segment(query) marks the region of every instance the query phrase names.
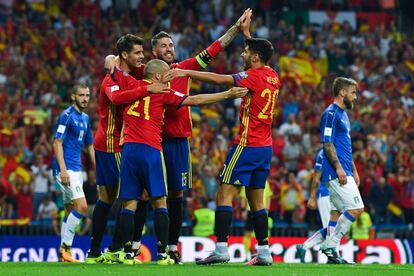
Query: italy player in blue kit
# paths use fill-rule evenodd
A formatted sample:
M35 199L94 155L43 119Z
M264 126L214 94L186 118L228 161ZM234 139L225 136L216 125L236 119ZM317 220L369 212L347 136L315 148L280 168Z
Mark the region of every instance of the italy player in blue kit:
M66 262L79 262L72 257L70 250L76 230L75 230L83 216L87 214L87 204L83 190L83 183L81 154L84 144L86 147L94 168L95 166L94 151L92 144L93 140L91 129L91 123L88 115L82 112L87 106L89 102L90 96L89 88L84 85L79 85L74 88L72 95L73 104L60 115L56 124L54 138L53 147L55 155L53 161L53 173L62 190L64 199L65 215L61 229L61 235L60 260Z
M364 205L358 188L359 184L359 176L352 158L352 148L350 132L350 124L346 109L352 109L357 98L357 83L352 79L342 77L338 77L333 82L334 103L328 106L321 117L320 124L321 141L323 145L323 157L321 182L328 188L331 200L334 206L337 210L331 212L338 212L342 213L339 217L337 224L321 246L322 252L328 257L328 261L334 263L345 263L339 256L336 249L339 245L341 239L349 230L352 224L360 215L364 209Z

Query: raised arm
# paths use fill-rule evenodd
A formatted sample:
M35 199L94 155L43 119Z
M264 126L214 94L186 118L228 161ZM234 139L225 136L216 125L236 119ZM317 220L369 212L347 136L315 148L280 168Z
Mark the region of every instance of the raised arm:
M226 48L237 35L240 30L243 31L244 35L248 35L250 38L249 28L251 19L252 11L249 7L248 9L246 9L242 15L233 26L229 28L225 34L218 39L223 48ZM247 32L246 30L247 27Z

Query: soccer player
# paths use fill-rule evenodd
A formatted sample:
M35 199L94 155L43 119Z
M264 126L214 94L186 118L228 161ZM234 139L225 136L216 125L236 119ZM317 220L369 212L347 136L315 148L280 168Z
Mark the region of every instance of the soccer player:
M253 224L256 237L258 241L258 254L247 264L252 265L272 265L268 242L268 217L263 201L265 183L269 173L272 153L272 144L271 131L272 121L280 86L279 75L267 65L273 54L274 50L272 45L268 40L257 38L246 40L246 45L242 55L245 71L232 75L222 75L206 72L199 72L188 70L172 70L166 75L166 79L184 76L204 81L220 84L228 84L248 88L250 92L242 101L240 108L240 131L226 159L220 176L222 182L217 193L217 206L215 216L215 232L217 239L215 251L208 257L195 263L203 265L217 263L224 263L230 260L228 252L227 240L232 219L232 200L239 193L242 186L246 187L246 195L253 214Z
M111 91L105 88L112 87L115 83L108 73L101 84L99 98L99 122L94 144L96 163L96 183L98 186L98 199L93 214L92 223L91 246L86 259L86 263L96 263L103 262L105 259L101 252L101 242L106 226L110 209L117 195L119 179L119 168L122 149L120 143L120 137L123 121L122 117L124 105L146 96L150 93L159 93L168 92L168 85L161 83L156 83L139 87L125 93L118 90ZM142 61L144 57L143 52L143 39L130 33L121 37L117 42L117 49L120 61L120 68L123 72L128 73L132 71L138 71L143 69ZM123 246L119 243L119 249ZM113 247L117 247L113 243Z
M320 127L321 140L323 144L323 152L322 175L321 182L327 185L332 203L341 214L335 227L321 247L322 252L327 256L329 261L333 263L344 263L342 259L338 256L336 249L339 245L341 239L349 230L352 224L360 215L364 210L364 205L358 187L360 182L358 173L352 158L352 149L350 131L350 122L346 110L352 110L357 97L357 84L355 80L343 77L339 77L334 80L333 86L334 102L326 108L321 118Z
M73 89L72 96L73 104L60 115L56 124L53 146L55 155L53 161L53 173L63 192L65 213L61 229L61 245L59 251L61 261L66 262L80 262L73 258L70 251L77 226L82 218L87 214L87 204L83 190L83 184L81 154L82 148L85 145L94 168L95 166L94 151L92 143L93 139L91 128L91 123L88 115L82 112L88 105L90 98L90 93L89 88L85 85L78 85Z
M169 254L176 264L180 264L180 255L177 248L183 217L183 191L188 190L192 184L189 139L192 135L192 126L189 107L184 106L179 109L171 107L166 109L165 116L165 122L162 134L163 139L162 144L167 173L169 214L171 218L170 222L169 243L168 241ZM252 10L247 8L244 13L228 31L216 41L212 43L209 47L196 56L174 64L175 58L175 54L174 45L171 36L165 32L161 32L155 35L151 40L152 52L155 58L163 60L173 68L197 70L201 70L207 67L209 62L228 46L238 33L241 30L246 37L250 37L249 30ZM191 80L188 76L171 80L171 89L175 90L188 95ZM137 212L141 212L136 221L136 225L144 225L146 217L145 214L147 203L141 202ZM139 240L141 233L136 233L133 246L136 251L139 246ZM114 67L109 64L108 67Z
M332 232L333 227L335 227L340 214L332 205L329 196L329 192L324 184L320 185L320 181L322 172L321 172L323 160L323 149L321 149L315 157L314 172L311 189L310 196L308 200L307 207L311 209L318 209L322 223L322 229L319 230L305 241L304 243L296 246L298 255L301 261L301 263L305 263L305 258L306 250L310 249L316 245L321 244L326 238L328 234Z
M169 219L166 200L167 190L167 181L161 143L161 129L163 124L165 107L169 105L178 108L185 105L189 106L212 103L226 99L245 96L248 90L243 88L233 88L225 92L214 94L204 94L193 96L187 96L171 89L170 93L163 95L150 95L129 105L124 109L123 150L121 161L121 171L120 176L121 180L119 197L123 202L120 220L122 241L124 246L124 264L136 264L132 247L134 220L134 216L137 206L137 199L141 197L143 189L147 190L151 199L154 210L154 225L158 243L158 264L165 265L176 263L166 254L169 230ZM136 81L138 86L145 84L161 82L164 75L169 69L168 64L161 60L155 59L147 63L144 70L144 81ZM126 87L121 84L129 82L122 81L119 85L108 88L112 91L132 89L134 87ZM126 76L121 73L116 78L122 78Z

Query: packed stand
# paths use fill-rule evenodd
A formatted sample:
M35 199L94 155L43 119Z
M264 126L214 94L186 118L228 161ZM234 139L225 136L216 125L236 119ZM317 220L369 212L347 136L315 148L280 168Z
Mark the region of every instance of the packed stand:
M352 77L359 82L358 103L350 115L355 162L361 179L360 190L374 224L389 223L414 223L414 94L414 41L412 36L398 32L395 26L355 30L347 23L340 25L326 22L321 26L305 25L298 29L279 18L277 22L269 22L267 15L274 7L265 4L269 1L246 1L239 3L224 0L202 1L175 1L171 4L161 1L142 0L125 2L95 1L51 1L29 4L18 0L0 15L0 70L0 213L0 219L30 218L33 222L52 223L59 219L59 212L63 207L60 190L51 177L52 143L53 125L60 111L70 104L70 88L76 83L85 83L91 87L91 101L87 112L96 126L98 122L97 109L97 91L104 75L103 62L105 56L114 52L116 39L126 33L136 33L146 40L145 47L147 60L151 57L149 42L153 34L163 29L171 33L175 42L176 60L183 60L195 55L220 36L248 4L261 8L252 24L251 33L255 36L267 38L274 44L276 52L271 65L277 69L279 57L286 56L317 60L326 66L320 84L305 84L287 75L281 75L282 87L279 95L277 112L274 119L273 140L273 156L269 182L270 191L268 208L274 223L284 222L290 225L319 225L317 212L306 208L313 171L313 159L320 146L319 121L322 111L332 100L330 88L334 77L341 75ZM223 103L192 109L193 136L191 140L193 172L193 188L187 196L186 218L190 220L194 211L207 205L212 209L219 182L218 176L233 137L236 133L240 100L231 100ZM240 57L243 46L243 37L239 35L227 51L210 64L209 70L228 75L243 70ZM85 164L88 169L84 174L84 189L91 210L96 200L93 169L89 164ZM235 203L234 219L241 220L246 219L247 205L241 196ZM192 92L220 92L221 87L192 82Z

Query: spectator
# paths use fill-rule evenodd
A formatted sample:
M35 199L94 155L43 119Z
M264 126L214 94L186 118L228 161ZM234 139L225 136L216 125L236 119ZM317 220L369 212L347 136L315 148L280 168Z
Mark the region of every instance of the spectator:
M211 201L215 199L216 194L218 190L218 186L216 177L212 166L208 165L204 165L203 172L201 177L205 191L205 194L208 200Z
M373 221L375 225L377 225L383 222L389 223L389 219L387 219L387 212L388 214L387 208L393 197L393 193L392 188L386 181L384 177L380 177L375 185L373 185L369 193L369 200L371 208L371 212L375 216Z
M283 158L285 166L289 171L294 172L292 171L297 171L298 167L298 162L302 155L302 149L301 145L298 140L298 137L294 135L288 135L288 140L283 150Z
M58 211L58 209L55 203L51 200L51 196L49 195L45 195L38 209L36 219L41 222L51 224L53 220L55 215Z
M35 219L37 216L37 212L41 203L44 199L49 190L49 181L48 183L49 172L46 165L43 162L43 156L37 155L32 166L31 165L31 170L33 177L32 185L31 189L33 192L33 209L34 213L33 215Z
M279 130L280 134L284 136L286 140L287 140L289 136L293 135L300 136L301 134L301 130L300 126L296 123L296 118L295 114L290 114L289 113L287 122L283 123L280 128Z
M280 194L281 214L285 221L290 224L293 222L299 222L303 220L304 203L304 199L302 191L302 188L300 184L296 182L295 174L292 172L290 172L287 177L287 181L282 184Z

